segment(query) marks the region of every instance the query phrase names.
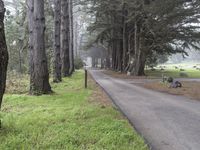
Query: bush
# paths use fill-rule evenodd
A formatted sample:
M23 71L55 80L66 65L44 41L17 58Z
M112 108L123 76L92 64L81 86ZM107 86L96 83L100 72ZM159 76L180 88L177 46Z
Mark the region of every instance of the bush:
M182 72L180 73L180 77L188 77L190 76L186 73Z
M170 77L167 79L168 83L171 83L175 80L171 77Z
M175 69L179 69L176 65L175 68Z
M84 67L84 63L81 58L77 58L79 57L75 58L74 65L76 70L77 69L78 70L83 68Z
M28 93L29 89L29 75L25 74L19 74L15 72L8 72L7 83L6 89L6 93L13 94L23 94Z

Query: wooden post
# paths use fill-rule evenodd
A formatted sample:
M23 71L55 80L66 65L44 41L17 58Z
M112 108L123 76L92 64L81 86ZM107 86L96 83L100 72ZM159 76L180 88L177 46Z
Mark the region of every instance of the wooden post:
M87 69L85 69L85 89L87 89L87 82L88 78L87 75L88 77Z

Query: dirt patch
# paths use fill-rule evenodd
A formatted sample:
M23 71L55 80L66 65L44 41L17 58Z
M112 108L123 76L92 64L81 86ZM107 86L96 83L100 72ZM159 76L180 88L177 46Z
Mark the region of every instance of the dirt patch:
M89 102L101 105L102 108L109 107L107 106L112 106L112 102L108 95L104 92L104 91L94 80L90 74L88 76L88 82L89 88L93 89L93 91L92 95L89 100Z
M158 77L143 76L129 76L125 73L117 72L109 70L105 70L104 72L103 70L103 73L110 76L115 78L126 79L154 79Z
M182 88L169 88L169 85L159 82L152 82L148 83L142 84L139 85L145 88L154 90L167 93L176 95L180 95L188 97L193 99L200 100L200 82L182 82L183 86Z
M185 82L180 82L184 85L182 86L184 87L175 89L173 88L169 88L169 85L161 83L162 82L154 81L150 82L138 83L137 85L148 89L155 90L160 92L164 92L170 94L176 95L180 95L188 97L192 99L200 100L200 82L189 81ZM145 76L140 77L134 76L128 76L124 73L116 72L107 70L102 73L105 73L107 75L111 76L115 78L126 79L145 79L158 79L157 77ZM135 82L134 84L136 84Z

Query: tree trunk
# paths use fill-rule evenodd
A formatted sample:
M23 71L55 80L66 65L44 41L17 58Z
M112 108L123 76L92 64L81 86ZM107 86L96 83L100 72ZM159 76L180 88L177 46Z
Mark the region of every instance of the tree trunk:
M139 33L138 35L139 31L139 30L137 22L135 22L134 29L135 29L134 34L134 59L132 63L133 63L133 66L131 72L132 75L136 75L136 66L139 50Z
M61 41L59 40L61 40L60 36L61 26L61 4L60 0L55 0L54 3L55 7L54 14L55 25L54 26L55 29L54 34L54 82L56 82L57 83L62 81L62 77L61 68L62 67L61 62L61 53L60 55L61 49L61 43L60 45Z
M45 26L44 7L44 0L34 0L34 15L33 42L33 76L32 74L33 79L31 81L31 87L30 94L36 95L47 94L52 92L51 89L49 82L49 73L48 69L47 58L45 50Z
M118 40L116 50L117 48L117 71L122 72L123 70L123 61L122 63L123 57L123 40L119 39L121 40Z
M145 52L141 51L143 50L141 48L139 54L135 67L135 75L138 76L144 76L145 74L144 70L145 68L146 57Z
M23 44L23 40L18 39L20 40L18 40L19 47L18 51L19 61L19 73L22 74L23 73L22 66L22 54Z
M69 43L71 44L69 44L70 48L70 69L69 74L72 75L75 69L74 68L74 43L73 45L74 39L74 35L73 31L74 33L73 24L73 4L72 0L69 0L69 15L70 29Z
M135 35L135 66L134 75L139 76L143 76L145 75L145 71L146 55L147 52L145 47L147 42L147 39L144 34L141 34L145 32L146 31L142 30L142 23L135 23L135 30L136 28ZM144 5L149 5L150 3L150 1L148 0L144 0Z
M5 36L4 25L4 15L5 11L4 4L2 0L0 0L0 110L1 108L2 102L4 91L5 93L6 81L7 70L8 60L8 54L6 42ZM1 126L1 119L0 121L0 128Z
M69 29L70 25L69 20L69 0L61 0L61 52L62 68L62 73L64 77L70 76L70 58L69 54L70 56L69 50L70 46L69 48Z
M95 68L98 68L98 58L95 58L94 60Z
M92 57L92 68L95 68L95 57Z
M122 19L123 25L123 70L125 73L128 63L128 35L127 26L127 22L126 24L128 14L127 7L127 3L123 2L123 13L122 17L123 15L123 21Z
M105 63L104 58L99 59L101 60L101 69L105 69Z
M106 63L105 66L106 64L105 68L107 69L110 69L111 65L110 59L111 45L109 43L108 50L106 56Z
M78 22L75 22L75 26L74 35L74 43L76 44L74 44L75 58L76 58L80 57L78 55L78 33L79 35L78 30L78 26L79 28Z
M130 31L129 30L128 37L128 65L126 69L127 72L128 70L128 74L131 75L131 73L134 68L134 45L135 47L134 43L135 45L134 40L134 29Z
M141 35L141 27L136 21L135 23L135 33L134 42L135 40L134 45L135 46L134 50L135 48L134 57L135 55L134 60L134 66L131 72L131 74L135 75L136 76L141 76L145 75L144 69L145 67L146 58L146 54L143 48L142 44L146 44L141 42L144 40L142 36Z
M31 85L33 82L33 76L34 72L33 74L34 69L33 58L33 44L34 46L33 39L33 33L34 17L34 5L33 0L27 0L27 14L28 20L29 36L29 43L28 41L29 47L28 55L29 61L29 65L30 81L30 91L32 90L32 86Z
M117 69L117 60L116 57L117 59L116 48L116 42L117 44L116 40L113 40L112 43L111 47L112 51L112 69L115 70Z

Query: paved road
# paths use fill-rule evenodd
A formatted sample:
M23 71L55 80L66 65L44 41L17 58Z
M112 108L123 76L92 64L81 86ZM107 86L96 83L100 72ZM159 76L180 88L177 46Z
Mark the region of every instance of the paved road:
M115 103L134 125L136 129L147 141L153 150L200 150L200 101L191 100L185 97L178 96L161 93L154 91L149 90L139 87L135 85L129 81L120 79L113 78L104 74L100 71L95 70L91 71L91 73L94 78L105 90L113 100Z

